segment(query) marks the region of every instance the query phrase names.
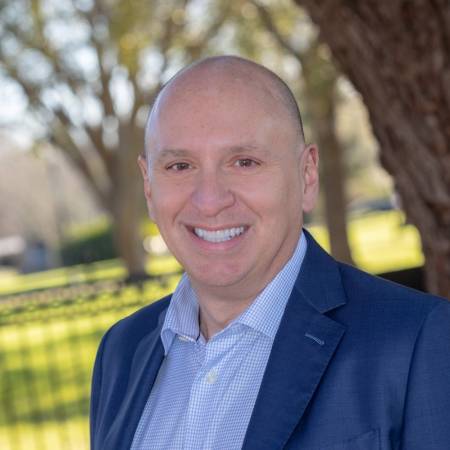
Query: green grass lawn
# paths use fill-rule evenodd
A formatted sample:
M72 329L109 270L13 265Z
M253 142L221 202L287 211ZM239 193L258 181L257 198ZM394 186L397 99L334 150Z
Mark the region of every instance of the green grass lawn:
M349 243L355 264L363 270L376 274L421 266L424 262L418 230L413 226L405 223L404 215L401 211L391 210L393 211L376 212L353 218L348 225ZM321 245L329 251L329 245L328 234L325 226L315 225L308 228Z
M150 303L173 290L179 277L173 275L164 287L154 281L145 283L142 290L135 286L125 287L114 293L99 293L94 297L76 299L70 304L49 303L44 309L25 310L14 316L7 316L0 325L0 409L0 450L88 449L88 423L87 419L91 373L95 355L101 336L110 325L144 305Z
M178 278L173 275L164 287L156 281L146 282L141 289L135 286L127 286L117 290L104 288L88 295L74 291L72 299L47 299L45 292L33 293L25 306L5 297L0 304L0 418L0 450L45 450L88 449L88 424L87 419L91 371L98 343L105 330L114 322L173 290ZM423 263L417 231L411 226L405 225L403 215L396 211L372 214L352 220L349 226L349 237L355 262L364 269L373 272L382 272L417 266ZM70 283L122 278L126 275L123 266L117 261L107 261L86 266L58 269L46 272L21 276L13 273L4 274L0 279L0 294L11 292L24 292L34 289L62 286ZM178 270L178 265L171 257L153 258L148 268L151 273L163 273ZM323 227L308 227L323 246L328 247L328 237Z
M0 271L0 296L11 293L26 292L31 290L53 288L70 284L92 282L104 280L122 280L126 275L126 269L120 260L116 259L113 260L101 261L89 264L58 268L43 272L39 272L23 275L11 270ZM171 255L150 258L145 270L154 275L161 274L173 271L179 270L180 266Z

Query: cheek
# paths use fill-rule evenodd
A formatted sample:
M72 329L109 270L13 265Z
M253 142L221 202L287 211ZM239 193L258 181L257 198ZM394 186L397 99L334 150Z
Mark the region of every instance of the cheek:
M276 228L279 233L287 232L287 230L297 228L298 222L302 220L302 196L301 187L297 180L292 180L288 183L286 179L274 184L270 185L270 191L268 188L265 195L261 200L261 211L263 211L266 217L266 221L270 221L271 225Z
M286 198L286 193L277 185L273 183L260 183L256 186L246 186L246 188L240 192L239 198L245 209L249 210L258 217L263 228L271 229L279 223L281 216L286 214L287 209Z
M160 228L164 226L164 224L169 224L174 221L174 220L183 208L187 200L187 189L181 186L160 182L161 183L155 182L155 187L152 191L152 196L149 202L149 210L152 217L155 222Z
M253 184L246 184L241 191L249 203L254 205L258 210L270 212L271 211L278 212L284 210L301 198L301 187L297 185L297 180L292 180L287 173L281 173L273 176L258 180Z

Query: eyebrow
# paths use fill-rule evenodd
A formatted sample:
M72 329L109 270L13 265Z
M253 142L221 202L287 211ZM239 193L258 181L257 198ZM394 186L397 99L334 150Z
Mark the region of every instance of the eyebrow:
M270 152L266 149L251 143L246 143L248 144L236 145L230 147L226 147L225 150L229 155L232 155L249 152L256 153L263 155L268 155ZM156 161L164 160L170 158L184 158L190 156L191 154L190 150L179 148L165 148L161 150L157 156Z
M270 153L267 149L257 145L256 144L248 143L249 144L244 144L230 147L228 150L231 155L236 154L250 152L262 155L262 156L266 156Z
M158 153L156 160L163 160L169 158L181 158L186 157L191 153L187 150L183 149L175 149L165 148Z

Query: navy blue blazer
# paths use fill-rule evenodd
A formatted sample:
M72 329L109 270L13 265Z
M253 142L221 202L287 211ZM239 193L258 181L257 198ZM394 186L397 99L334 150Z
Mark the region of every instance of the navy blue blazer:
M414 291L369 275L354 268L334 261L307 233L308 250L279 327L243 445L243 450L450 450L450 302ZM104 336L98 351L93 377L91 404L91 450L125 450L130 448L137 425L163 358L160 329L171 298L167 297L142 309L114 325Z

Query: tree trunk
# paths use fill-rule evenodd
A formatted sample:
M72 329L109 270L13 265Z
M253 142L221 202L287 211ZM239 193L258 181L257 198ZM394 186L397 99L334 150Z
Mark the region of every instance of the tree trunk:
M115 246L119 255L127 269L129 279L139 278L145 274L144 263L144 252L142 243L138 232L139 224L139 220L142 216L142 214L137 215L136 210L138 206L135 199L139 199L137 190L132 185L137 183L131 183L125 189L121 189L115 202L113 213L113 233Z
M345 184L346 179L343 158L343 150L336 133L335 123L336 87L338 76L333 65L328 59L323 57L320 43L315 43L304 54L302 58L302 67L305 95L307 100L306 107L311 115L312 129L320 150L321 183L323 187L324 199L325 218L329 235L331 254L338 260L349 264L353 264L350 248L348 241L346 208L347 206Z
M139 222L144 215L145 207L141 177L137 163L137 156L143 145L144 140L142 130L133 128L127 124L119 132L120 139L118 153L115 160L115 173L111 195L110 210L113 217L113 227L115 244L119 254L128 270L128 279L137 279L145 275L144 260L144 252L139 230ZM135 153L135 157L130 157L129 152Z
M325 212L326 221L329 234L331 252L334 257L339 260L346 263L353 264L351 253L348 241L346 211L347 204L345 190L345 173L343 161L343 150L337 138L335 130L335 121L333 95L332 92L327 101L329 102L328 107L319 124L315 125L317 129L317 140L319 144L321 157L321 163L322 183L324 188Z
M393 177L405 211L409 220L419 229L426 261L425 268L428 291L450 298L450 11L447 0L401 0L388 2L371 0L295 0L300 5L305 6L320 29L322 39L328 44L339 65L362 95L368 110L374 132L379 142L381 162Z

